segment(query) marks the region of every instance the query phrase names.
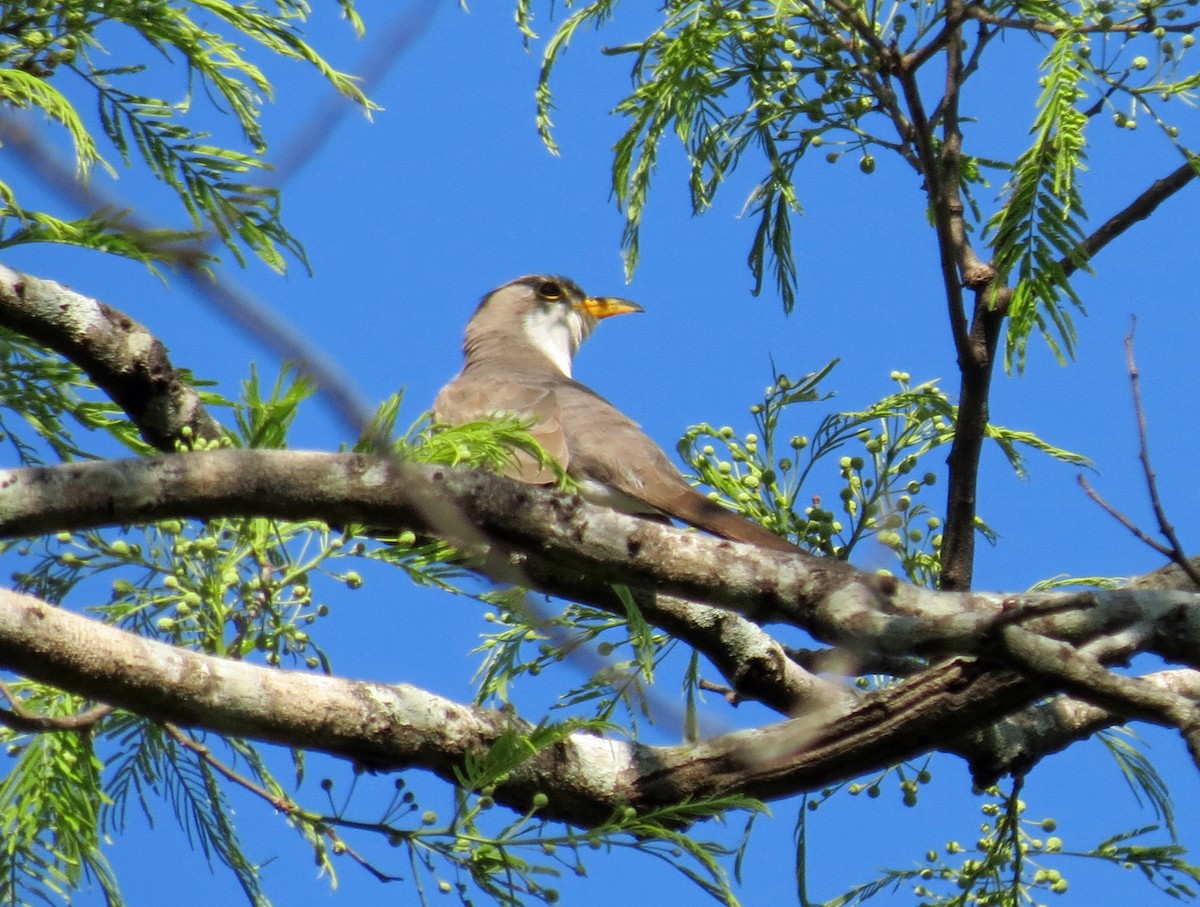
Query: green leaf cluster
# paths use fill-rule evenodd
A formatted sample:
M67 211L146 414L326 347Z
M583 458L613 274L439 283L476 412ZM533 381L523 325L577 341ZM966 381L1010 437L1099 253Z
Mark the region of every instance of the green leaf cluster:
M246 250L277 270L284 270L288 254L304 262L303 247L281 222L278 191L269 184L266 141L259 122L263 104L272 98L274 87L242 44L260 48L262 53L299 61L314 70L334 89L369 111L371 106L351 77L332 68L304 37L300 28L309 15L308 3L282 0L268 10L251 1L209 0L175 3L164 0L39 0L0 8L0 103L17 110L36 110L61 127L72 143L77 179L86 184L97 165L115 174L78 110L77 88L96 102L103 136L127 166L139 162L174 192L192 224L184 230L137 224L125 212L99 210L75 221L23 207L12 187L0 182L0 248L31 242L59 242L126 256L148 264L182 262L202 266L211 259L201 239L212 236L242 264ZM124 52L120 66L109 65L107 46L125 41L126 34L138 36L144 46L185 69L189 77L178 98L145 91L147 65ZM196 96L209 99L232 118L239 134L236 141L217 141L197 125L193 104ZM355 29L363 28L351 0L339 1Z
M67 733L19 734L3 726L0 736L12 765L0 784L0 895L2 905L69 902L72 891L91 881L97 885L110 903L121 903L117 883L102 851L102 812L110 802L102 792L101 775L103 767L87 734ZM5 684L5 693L32 712L49 716L71 716L85 704L77 697L30 682Z
M155 802L165 802L191 847L203 855L211 867L216 863L230 869L250 904L260 907L271 903L262 888L258 866L249 859L237 830L237 821L229 801L225 780L212 763L201 757L198 743L190 748L181 742L196 740L173 728L170 733L162 726L134 715L118 714L106 725L104 739L116 747L107 767L109 776L105 786L112 798L105 812L105 824L112 832L123 833L128 823L130 806L135 804L149 823L154 824ZM223 743L228 749L245 754L260 783L278 786L251 746L231 738Z
M801 210L796 169L807 152L822 145L841 150L828 152L834 161L847 152L857 152L863 173L874 171L873 145L898 146L865 128L877 106L878 79L861 64L870 54L858 35L859 5L852 14L840 5L756 2L672 2L663 5L663 24L643 41L607 49L608 54L632 55L635 90L615 107L630 125L614 146L613 193L625 216L623 245L628 273L639 262L641 225L663 140L674 137L683 145L689 166L688 185L695 214L711 208L719 187L749 155L761 162L761 177L744 205L747 216L757 225L748 260L758 293L769 276L789 310L796 299L796 267L793 253L791 217ZM617 0L600 0L582 5L560 24L546 46L538 90L539 130L553 150L550 79L563 51L580 29L602 26L613 16ZM897 26L885 12L873 6L869 12L882 18L875 24L887 34ZM517 18L531 32L532 8L521 2Z
M1022 368L1030 334L1037 332L1060 361L1073 355L1076 337L1073 318L1085 308L1070 279L1090 262L1089 223L1080 176L1087 160L1087 126L1103 112L1123 131L1149 119L1186 162L1196 167L1196 137L1183 106L1195 107L1200 80L1193 49L1200 24L1189 14L1190 0L1033 0L1008 5L892 0L671 0L660 6L659 19L643 38L604 49L607 53L632 58L633 89L614 106L627 126L613 148L613 194L625 217L623 240L627 271L637 266L644 213L664 146L676 142L683 151L693 212L706 212L740 169L755 180L741 211L752 227L748 258L756 293L770 282L789 311L799 293L793 218L814 175L805 160L856 161L858 171L868 176L890 161L915 171L926 191L931 221L942 231L943 248L979 240L974 256L997 274L992 290L1013 290L991 298L1008 306L1007 365ZM1017 156L978 146L990 138L965 133L962 126L991 112L976 106L996 89L967 92L967 82L1010 65L1023 66L1026 41L1046 48L1031 141ZM610 25L619 0L574 3L546 42L537 93L539 130L553 151L551 79L566 49L584 31ZM517 0L517 21L527 41L535 38L533 0ZM999 199L980 199L977 188L989 184L984 172L999 172L1008 189ZM962 217L961 233L947 234L947 220ZM946 287L955 306L959 288ZM949 267L970 270L961 260Z
M51 460L67 460L97 456L75 436L80 431L99 431L116 440L121 448L141 453L149 451L135 428L116 405L99 393L80 368L9 330L0 328L0 440L12 450L22 465L40 465Z
M902 574L912 582L934 586L938 577L941 516L920 495L937 483L940 466L927 467L929 455L952 440L958 409L934 381L912 386L909 374L897 371L890 374L899 389L861 411L835 412L820 418L812 435L794 433L785 441L783 421L794 407L829 399L818 388L837 362L795 380L778 373L761 401L750 408L756 430L739 437L732 427L704 423L690 428L678 448L700 482L712 489L709 495L816 553L847 559L868 539L895 553ZM1072 465L1087 465L1085 458L1055 446L1028 432L989 424L986 435L996 443L1018 477L1025 474L1023 447ZM836 478L831 483L821 475L833 465L836 455ZM978 528L991 539L991 532L982 522Z
M1082 310L1082 303L1068 281L1067 265L1087 267L1082 246L1085 235L1081 218L1086 216L1078 183L1085 156L1084 130L1089 118L1077 106L1086 95L1079 85L1086 62L1086 38L1070 31L1057 37L1043 65L1044 85L1033 130L1035 143L1016 160L1010 180L1011 195L989 224L994 234L994 264L1000 274L1015 281L1009 312L1008 364L1023 367L1028 336L1035 326L1060 362L1066 354L1073 357L1076 336L1069 311L1064 308L1064 302Z
M922 864L913 868L885 870L876 878L820 903L822 907L849 907L886 893L893 898L903 888L923 907L1018 907L1039 902L1039 896L1067 894L1070 884L1061 867L1083 860L1140 871L1153 886L1176 898L1195 898L1200 868L1185 862L1183 849L1176 844L1134 844L1129 842L1157 831L1157 826L1148 826L1113 836L1086 850L1068 849L1053 818L1033 820L1026 818L1027 805L1019 796L1019 781L1006 793L991 787L979 807L983 817L975 842L965 844L953 839L937 849L929 849Z

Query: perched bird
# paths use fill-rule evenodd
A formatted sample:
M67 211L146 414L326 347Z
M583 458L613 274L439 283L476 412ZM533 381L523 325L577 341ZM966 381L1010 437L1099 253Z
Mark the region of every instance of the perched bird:
M433 408L436 421L454 425L511 414L532 421L531 434L579 485L584 498L623 512L673 518L725 538L794 553L798 550L784 539L722 507L690 486L660 447L632 421L601 396L572 378L572 360L581 343L589 336L601 318L643 310L636 304L620 298L587 296L574 282L558 276L532 275L512 281L486 295L466 327L464 349L465 363L460 373L438 394ZM555 477L526 455L510 469L510 477L534 484L551 484Z

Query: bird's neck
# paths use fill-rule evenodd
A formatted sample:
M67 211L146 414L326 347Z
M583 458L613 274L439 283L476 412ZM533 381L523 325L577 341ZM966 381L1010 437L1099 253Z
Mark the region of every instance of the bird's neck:
M572 311L565 318L561 312L548 312L539 307L521 314L503 324L473 323L469 325L464 349L468 362L480 363L502 356L504 361L540 371L544 368L553 370L568 378L572 377L573 358L583 340L590 334L592 326L580 313Z
M550 311L540 307L526 312L521 319L522 332L529 343L550 361L565 377L571 377L573 358L580 345L590 331L590 327L579 313L571 309L564 318L562 311Z

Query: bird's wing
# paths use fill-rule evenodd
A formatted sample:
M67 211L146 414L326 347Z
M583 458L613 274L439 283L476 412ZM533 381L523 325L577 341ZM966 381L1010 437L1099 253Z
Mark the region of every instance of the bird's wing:
M455 425L511 414L532 422L530 433L568 474L580 482L583 494L594 501L627 512L668 516L725 538L794 553L797 549L784 539L722 507L690 486L664 451L647 436L638 425L589 388L577 382L556 377L549 381L532 375L518 379L481 372L460 375L440 392L433 407L437 420ZM504 472L508 477L532 484L552 484L556 477L523 451L516 451L514 463Z
M728 539L753 543L764 547L796 553L795 546L761 526L747 520L716 503L689 485L670 458L637 424L588 387L573 381L557 386L554 391L569 445L569 474L604 484L660 513Z
M548 387L532 384L493 381L486 376L479 377L460 375L439 393L434 404L434 419L453 425L511 415L523 420L532 420L529 430L531 435L564 470L569 467L569 452L562 426L556 396ZM552 484L557 480L553 470L539 464L535 458L524 451L515 449L513 462L503 472L510 478L531 484Z

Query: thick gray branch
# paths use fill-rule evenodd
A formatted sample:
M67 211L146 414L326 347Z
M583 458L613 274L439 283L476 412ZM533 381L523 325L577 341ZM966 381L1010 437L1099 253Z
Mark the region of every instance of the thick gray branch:
M195 439L218 439L224 432L207 413L193 388L170 362L164 345L143 326L119 311L52 281L25 275L0 265L0 325L26 336L73 361L130 416L148 443L160 450L171 451L187 426Z
M1076 742L1089 738L1100 730L1124 723L1125 715L1070 696L1058 696L1050 700L1039 703L981 730L972 732L941 748L966 758L971 765L977 785L986 786L1005 774L1027 772L1038 762ZM1200 672L1188 669L1175 669L1141 676L1139 681L1200 703Z
M1006 627L1086 649L1106 665L1149 650L1191 665L1200 660L1200 619L1196 593L1163 588L1016 596L932 592L855 570L847 564L741 545L590 506L576 497L517 484L482 472L424 466L369 456L304 452L221 450L0 472L0 534L10 536L169 518L256 514L288 519L308 518L437 533L461 545L482 572L558 595L618 610L610 584L623 583L645 598L655 623L730 654L721 668L730 675L759 659L767 668L755 682L762 691L770 684L775 641L732 613L795 624L854 652L977 655L928 668L905 682L858 700L787 663L778 677L786 688L775 708L806 711L794 721L677 748L653 748L575 737L513 777L504 798L517 806L537 790L556 791L555 814L583 825L604 820L618 803L656 804L739 791L761 797L788 796L940 748L963 753L980 773L1035 756L1010 739L969 736L1063 688L1046 675L1025 676L1002 668ZM412 688L354 684L221 662L151 643L14 596L21 613L0 620L0 664L108 703L174 722L326 751L384 767L420 766L450 778L466 752L481 752L508 728L525 729L517 720L439 700ZM439 714L440 732L406 714L411 708ZM745 652L734 654L730 633L746 642ZM297 697L296 714L282 712L287 696Z
M477 471L427 466L362 455L285 451L223 450L0 472L0 535L11 536L171 518L255 515L399 528L440 535L463 547L481 571L498 580L518 582L561 597L617 608L611 583L733 610L756 622L788 622L826 642L859 651L913 655L994 655L1001 630L1012 624L1076 646L1101 637L1115 640L1105 651L1106 663L1146 650L1194 667L1200 665L1200 599L1195 592L1135 589L1018 595L932 592L886 577L864 573L836 560L781 553L685 531L590 505L577 497L523 485Z
M451 781L469 754L480 756L506 732L528 733L530 726L511 714L462 705L405 684L380 684L263 667L193 653L110 627L18 593L0 591L0 667L157 720L332 754L383 770L421 767ZM834 783L924 752L949 727L965 731L989 722L1038 694L1023 681L962 661L947 663L885 692L866 697L853 712L826 710L767 727L727 734L698 744L656 748L579 732L538 754L512 772L496 792L498 800L523 810L538 791L551 798L544 814L584 825L600 824L625 804L646 808L730 793L772 799Z

